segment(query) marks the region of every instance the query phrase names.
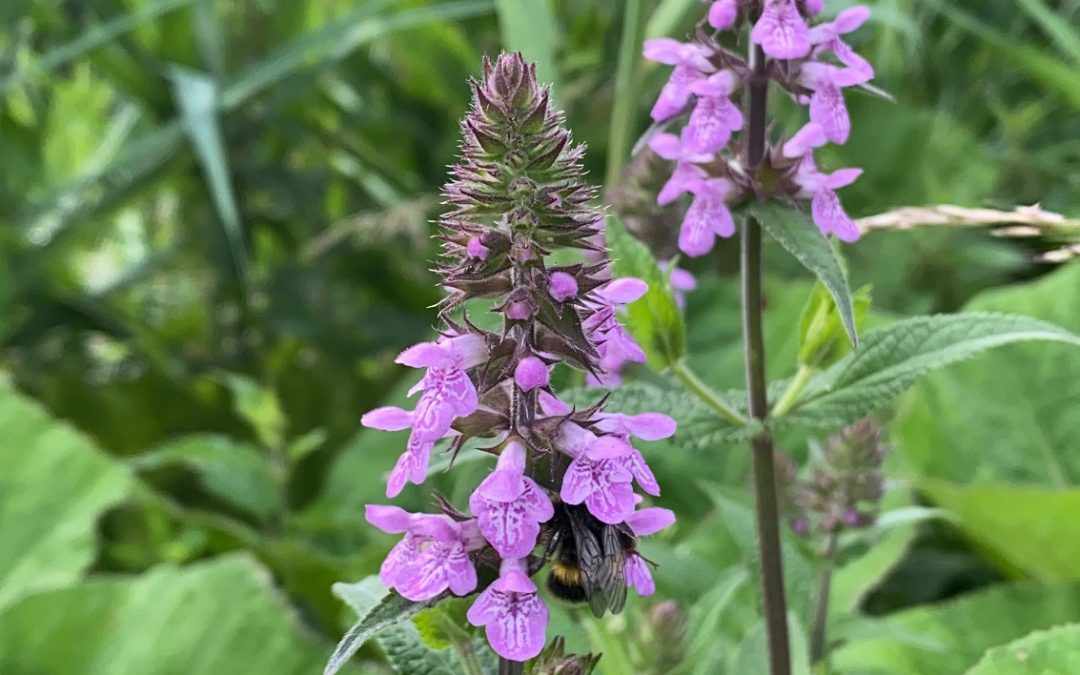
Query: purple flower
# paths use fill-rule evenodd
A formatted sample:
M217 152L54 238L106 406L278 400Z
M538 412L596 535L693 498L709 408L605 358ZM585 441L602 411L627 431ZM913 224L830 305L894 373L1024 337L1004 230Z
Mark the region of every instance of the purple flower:
M483 260L487 257L489 250L481 241L480 237L474 236L469 239L466 246L466 250L468 257L475 259Z
M809 29L798 10L795 0L767 0L761 16L751 31L751 39L755 44L759 44L767 55L777 59L792 59L805 57L809 54L811 46Z
M549 294L558 302L564 302L568 299L577 295L578 291L578 287L577 282L574 276L565 272L557 271L550 274L549 287Z
M671 510L655 507L638 510L627 517L626 523L637 537L642 537L650 535L673 524L675 520L674 514ZM635 589L639 596L647 596L655 593L655 584L651 573L645 560L637 552L626 553L624 560L624 568L627 585Z
M827 140L824 130L821 125L815 122L810 122L802 127L792 138L785 143L782 149L783 156L787 158L799 158L811 153L813 149L825 145Z
M654 475L640 452L629 443L630 435L649 441L659 440L673 436L677 429L676 421L669 416L659 413L643 413L636 415L628 415L620 413L598 413L597 417L599 421L596 425L597 429L608 433L625 441L628 449L623 461L625 466L644 491L653 496L660 496L660 487Z
M562 425L558 438L560 450L573 458L565 473L560 493L561 499L568 504L585 504L590 513L605 524L620 524L634 510L635 498L631 485L634 476L626 464L633 450L625 440L614 435L598 436L570 421Z
M662 90L651 112L652 119L659 122L678 114L685 106L691 94L690 85L715 69L708 59L712 51L703 46L692 43L685 44L669 38L648 39L644 44L644 56L649 60L675 66L669 80Z
M535 388L548 386L550 376L548 366L542 360L535 356L528 356L521 359L516 366L514 373L515 381L520 389L524 391L530 391Z
M422 601L434 598L448 589L456 595L464 596L475 590L477 583L476 571L467 553L484 545L475 521L457 522L445 515L411 514L398 507L383 505L367 505L364 516L371 524L388 533L395 534L403 533L404 537L388 554L380 569L380 578L388 587L396 589L403 597L413 601Z
M855 242L861 234L854 222L844 210L835 190L851 184L860 176L863 170L856 168L844 168L827 175L818 171L810 155L807 154L795 176L795 181L805 193L811 197L811 211L814 222L824 234L833 233L844 242Z
M855 68L841 68L827 64L812 62L808 62L802 66L801 81L814 91L810 101L809 111L811 120L821 125L826 137L833 143L842 144L846 142L850 133L850 120L841 89L868 81L873 75Z
M645 363L647 357L641 348L619 323L615 314L616 307L636 301L648 290L647 284L639 279L627 277L613 280L593 292L588 301L594 312L583 323L583 328L588 336L594 343L600 356L598 372L602 382L611 383L621 367L627 362Z
M467 612L467 619L473 625L486 627L486 634L489 642L496 653L504 658L516 661L525 661L538 655L544 646L548 614L547 607L537 594L537 588L527 575L525 561L520 559L506 559L501 562L499 578L483 591Z
M713 247L716 236L729 237L734 233L735 227L732 215L726 204L726 200L737 191L733 183L726 178L713 178L690 183L690 190L695 196L685 215L680 229L679 248L689 256L696 257L707 254Z
M686 306L686 294L696 289L697 285L697 281L693 274L686 270L681 268L676 267L670 270L670 282L677 305L681 310L685 310ZM670 267L670 261L662 263L662 267L666 272Z
M553 515L554 511L549 497L532 479L524 475L526 454L524 446L515 440L507 444L500 455L496 468L476 489L470 497L470 509L476 517L479 530L487 540L503 558L522 558L528 555L536 545L540 529L539 523L548 521Z
M449 432L455 418L469 415L477 409L477 391L465 371L481 363L487 356L487 349L484 339L477 335L467 334L414 345L397 356L396 362L412 367L423 367L428 369L421 381L408 392L410 396L419 391L424 391L412 412L389 406L375 409L362 416L361 423L370 428L392 431L412 427L412 431L405 451L391 472L387 487L387 496L392 498L399 494L407 481L420 485L426 477L430 451L435 443Z
M872 14L866 6L855 6L841 12L834 21L817 25L810 30L810 41L815 46L813 54L815 57L830 51L834 53L843 64L865 74L868 80L872 78L874 73L872 65L866 60L855 52L840 36L852 32L861 26Z
M708 14L708 21L711 26L718 30L726 30L731 28L735 24L739 9L738 0L715 0L711 5Z
M658 194L657 203L661 206L669 204L685 192L691 191L691 186L706 177L704 170L694 164L711 161L715 156L711 153L702 153L693 151L679 137L669 133L662 133L653 137L649 142L649 147L658 155L664 159L676 161L677 163L672 175Z
M739 79L732 70L722 70L707 78L691 83L690 89L698 98L682 136L689 151L693 153L714 153L726 146L733 132L741 128L743 124L743 116L739 109L730 102L729 98L739 85Z

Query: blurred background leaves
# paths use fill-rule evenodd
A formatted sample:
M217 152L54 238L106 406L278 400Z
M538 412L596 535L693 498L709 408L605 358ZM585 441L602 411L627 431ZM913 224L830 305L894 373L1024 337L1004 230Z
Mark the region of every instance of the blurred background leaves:
M54 669L94 672L314 672L351 616L329 590L333 582L372 574L392 541L363 523L362 504L383 499L381 481L403 444L399 435L358 433L360 412L402 398L410 383L392 355L431 333L435 300L431 218L458 139L457 125L483 54L512 47L539 61L577 138L588 143L592 180L612 179L647 122L649 103L666 74L640 59L635 34L683 36L704 9L696 0L529 2L506 0L51 0L0 4L0 362L6 374L0 392L0 670L17 675ZM1036 583L1076 580L1080 567L1042 565L1037 552L1058 544L1072 523L1076 470L1078 359L1066 346L1011 346L929 378L886 414L896 447L888 466L897 508L919 500L944 506L951 516L874 534L838 571L847 600L863 610L836 667L889 672L963 672L989 647L1059 622L1080 620L1069 591ZM1035 202L1066 215L1080 216L1079 1L879 0L871 23L854 37L897 104L852 95L853 138L824 161L867 169L844 199L855 215L937 202L1006 208ZM698 450L659 442L644 447L669 490L661 501L681 514L676 533L646 543L646 555L660 563L657 600L633 603L625 615L576 631L572 611L554 609L552 632L568 633L573 650L614 649L629 635L647 636L604 660L650 673L650 610L662 599L675 599L686 622L686 672L723 672L760 648L752 586L743 569L746 456L723 446ZM853 288L873 284L872 326L915 313L968 309L1028 314L1080 331L1078 263L1057 271L1030 262L1039 242L996 239L977 229L871 233L847 252ZM701 285L687 300L687 360L718 392L741 386L734 249L729 244L692 267ZM795 263L773 246L766 321L770 376L787 377L795 368L799 317L810 287ZM399 500L420 509L438 488L460 503L488 466L465 463ZM1022 581L940 607L910 609L883 620L869 617L940 599L1005 579ZM373 644L359 656L369 672L388 672ZM782 439L792 455L808 456L806 434ZM969 629L956 615L1009 622ZM875 621L886 621L890 635L867 640Z

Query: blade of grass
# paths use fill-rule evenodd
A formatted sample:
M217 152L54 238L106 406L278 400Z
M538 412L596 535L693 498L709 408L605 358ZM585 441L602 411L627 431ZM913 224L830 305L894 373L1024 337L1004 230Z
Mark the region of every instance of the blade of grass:
M1041 0L1017 0L1018 4L1056 45L1063 52L1077 64L1080 65L1080 33L1063 18L1051 9Z
M385 18L374 18L374 14L394 4L394 0L374 0L328 26L294 40L262 62L240 72L232 83L222 89L218 102L219 111L231 112L288 77L306 70L319 68L330 61L339 61L366 43L394 32L430 22L461 19L493 12L492 0L464 0L428 7L404 10ZM99 212L102 207L122 202L125 196L144 186L145 179L173 158L183 148L184 130L180 119L173 119L132 141L116 160L96 171L88 173L32 208L20 221L21 228L32 227L44 219L60 219L62 225L55 230L57 235Z
M46 53L30 62L26 68L18 70L7 77L0 80L0 95L32 78L52 71L78 58L93 49L113 40L143 23L190 4L194 0L159 0L127 13L117 18L89 28L78 38Z
M556 94L558 89L558 71L555 55L560 36L553 9L550 0L495 0L505 49L509 51L520 51L527 60L534 61L537 65L537 77L543 83L551 83Z
M1010 63L1044 86L1047 90L1055 92L1076 109L1080 110L1080 77L1075 68L1029 45L1020 43L967 13L939 0L936 6L952 23L981 40L1002 59Z
M239 209L229 177L227 152L218 121L218 88L214 79L206 74L173 65L169 70L169 76L172 81L175 100L180 111L184 129L192 144L196 156L202 168L217 212L225 232L234 264L236 275L246 298L249 287L247 259Z
M610 125L608 156L605 183L609 190L618 183L623 165L629 156L629 148L632 138L634 115L638 107L638 89L634 75L635 67L640 61L645 9L643 0L627 0L624 4L624 14L615 81L614 99Z
M690 11L695 8L699 12L705 11L698 0L660 0L655 9L652 13L646 27L645 36L649 38L666 37L673 37L673 33L682 25Z

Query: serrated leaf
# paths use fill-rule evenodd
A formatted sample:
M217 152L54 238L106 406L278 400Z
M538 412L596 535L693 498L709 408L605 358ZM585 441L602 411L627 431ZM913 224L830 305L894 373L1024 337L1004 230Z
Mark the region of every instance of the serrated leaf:
M979 659L987 649L1006 643L1035 630L1074 620L1080 615L1080 586L1022 583L995 587L966 595L944 603L902 611L883 620L887 630L880 639L865 639L848 643L833 653L832 664L838 672L872 672L884 675L910 675L917 673L940 675L961 675ZM926 639L922 644L912 640L915 635Z
M0 372L0 454L0 566L0 607L24 594L75 582L97 556L96 523L101 514L128 496L132 483L129 472L97 449L89 439L51 417L41 408L18 394L7 378Z
M635 277L647 283L649 288L643 297L626 307L627 327L645 352L652 367L658 370L673 365L686 354L686 330L683 318L675 299L668 276L660 268L656 260L646 246L632 237L621 220L612 215L607 218L606 239L613 261L613 277Z
M354 584L338 583L333 586L333 593L347 603L361 617L341 640L324 669L324 675L334 675L368 639L376 638L397 672L421 675L457 675L458 671L448 652L434 650L425 645L416 627L409 619L431 605L427 603L409 601L395 592L388 592L378 577L372 576Z
M985 313L915 317L900 321L866 335L860 347L832 367L813 378L788 415L783 418L786 422L821 427L841 426L891 402L923 375L971 357L990 348L1013 343L1036 340L1059 342L1080 346L1080 337L1055 325L1027 317Z
M858 338L854 307L846 273L832 245L805 213L774 203L753 205L749 210L767 232L825 285L834 300L842 322L852 344L858 344Z
M991 649L966 675L1063 675L1080 672L1080 624L1073 623L1043 631L1036 631L1007 645Z

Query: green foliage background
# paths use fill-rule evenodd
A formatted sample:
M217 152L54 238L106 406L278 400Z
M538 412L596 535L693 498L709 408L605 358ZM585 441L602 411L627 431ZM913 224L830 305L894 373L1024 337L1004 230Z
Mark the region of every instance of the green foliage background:
M458 123L483 54L511 47L538 61L577 139L587 141L593 180L610 182L647 122L647 110L666 73L639 58L638 36L683 35L703 9L695 0L8 0L0 4L0 535L0 673L316 673L352 618L330 586L374 574L392 540L363 523L362 504L384 501L382 478L403 446L402 436L360 431L361 412L403 397L414 376L391 362L398 350L430 335L435 300L431 230L446 166L455 156ZM836 671L846 673L964 673L991 648L1056 624L1080 621L1080 510L1080 358L1066 345L1007 346L926 379L880 415L891 429L890 506L937 505L946 515L877 529L849 550L834 587ZM851 95L853 139L827 161L867 170L844 200L857 216L898 206L942 203L1006 207L1029 203L1080 216L1080 3L1075 0L878 0L873 21L854 38L898 103ZM651 443L644 448L666 489L660 502L680 514L675 532L644 544L657 569L658 593L617 618L573 628L576 614L558 607L550 633L567 632L572 649L605 651L599 672L753 673L764 647L754 599L745 452L717 444ZM981 231L923 230L869 235L846 251L853 287L873 284L873 326L917 313L971 309L1031 315L1080 332L1080 262L1058 269L1029 262L1041 243L998 240ZM734 250L727 244L692 268L702 282L686 309L688 362L720 392L742 386ZM795 369L800 312L812 286L793 260L773 246L766 318L770 377L789 377ZM488 468L481 462L464 462L398 501L418 510L438 488L459 504ZM663 666L653 610L664 598L676 601L688 620L679 666ZM812 566L793 543L789 572L794 609L805 608ZM352 672L389 673L381 645L364 647ZM974 673L1007 673L1011 647L989 653ZM786 448L800 458L823 433L782 435ZM1041 656L1059 634L1072 645L1076 631L1032 635Z

